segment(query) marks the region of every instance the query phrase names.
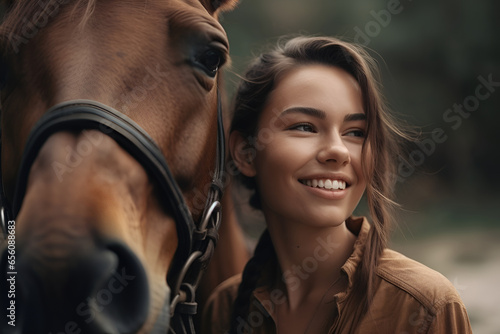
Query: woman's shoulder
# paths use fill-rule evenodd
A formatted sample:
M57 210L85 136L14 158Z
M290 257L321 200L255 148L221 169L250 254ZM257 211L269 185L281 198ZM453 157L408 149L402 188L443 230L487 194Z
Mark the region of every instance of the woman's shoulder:
M380 258L376 273L379 279L375 285L373 300L370 306L370 317L366 317L360 325L360 332L370 332L370 328L379 327L385 333L422 333L471 334L472 332L465 307L456 289L448 279L438 272L395 251L386 249Z
M401 290L410 295L425 307L429 309L434 309L449 303L457 303L462 304L461 298L453 285L447 278L437 271L432 269L421 263L407 257L400 253L386 248L381 257L377 271L377 275L384 281L395 288Z

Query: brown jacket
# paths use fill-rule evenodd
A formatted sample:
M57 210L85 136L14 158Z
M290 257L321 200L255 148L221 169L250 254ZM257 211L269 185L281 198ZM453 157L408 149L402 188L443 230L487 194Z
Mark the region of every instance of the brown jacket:
M342 268L349 280L347 291L328 297L336 302L337 310L332 316L329 333L342 334L362 333L377 334L409 334L418 333L467 334L472 332L465 307L453 285L443 276L437 272L394 251L388 249L383 252L377 272L377 280L374 298L366 314L355 329L351 326L350 315L344 312L345 301L351 291L353 275L360 262L370 225L366 219L351 220L348 227L358 235L353 252ZM241 275L229 279L218 286L208 301L203 314L203 334L222 334L228 332L233 302L236 297ZM277 291L260 287L254 290L248 318L239 320L240 333L266 334L276 333L273 307L283 296Z

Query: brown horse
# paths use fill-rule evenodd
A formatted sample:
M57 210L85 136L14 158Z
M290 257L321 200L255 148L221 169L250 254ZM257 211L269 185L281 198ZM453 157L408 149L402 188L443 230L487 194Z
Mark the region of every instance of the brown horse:
M156 143L179 187L195 222L199 221L215 164L219 70L228 59L228 40L217 18L218 12L232 8L237 0L151 0L147 1L77 0L2 1L6 14L0 27L1 67L1 170L6 201L12 202L24 150L32 129L49 108L65 101L80 99L95 101L119 111L139 125ZM94 129L62 129L49 136L37 152L28 174L25 193L16 220L6 222L8 234L16 241L2 246L0 333L136 333L167 332L172 287L165 281L181 243L171 207L166 206L156 181L123 145L102 131ZM228 265L223 277L241 269L242 261L236 261L236 270ZM207 285L213 287L220 275Z

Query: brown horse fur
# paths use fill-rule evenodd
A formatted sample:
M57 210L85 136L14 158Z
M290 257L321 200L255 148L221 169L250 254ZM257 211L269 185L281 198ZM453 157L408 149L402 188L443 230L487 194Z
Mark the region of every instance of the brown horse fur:
M112 106L134 120L157 141L197 220L202 210L192 202L211 180L215 154L217 89L219 75L211 78L188 62L191 53L214 43L228 57L227 37L217 18L218 11L232 8L237 0L158 0L138 1L60 0L34 1L21 0L2 2L9 10L0 28L0 44L3 61L8 67L8 79L1 93L2 157L2 170L6 195L12 200L18 167L29 132L46 110L57 103L74 99L90 99ZM76 258L98 246L102 239L119 240L128 246L139 259L146 270L150 296L148 317L139 331L146 334L154 326L167 296L166 276L177 245L175 222L161 205L154 185L139 163L110 138L97 131L84 131L79 133L61 132L51 136L42 148L31 170L26 195L16 222L17 261L26 260L40 278L45 289L64 302L62 286L78 286L77 282L67 282L68 269ZM226 271L205 284L209 289L221 279L241 269L247 257L239 244L239 258L226 267ZM223 246L227 234L242 234L235 225L228 224L222 231L221 242Z

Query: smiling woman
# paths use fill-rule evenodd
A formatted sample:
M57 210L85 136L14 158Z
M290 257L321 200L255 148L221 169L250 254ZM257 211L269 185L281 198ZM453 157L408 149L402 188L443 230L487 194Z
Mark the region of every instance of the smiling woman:
M270 119L278 112L279 125L272 131L273 139L258 152L252 164L239 164L240 171L247 176L256 177L257 187L260 193L262 209L265 214L268 225L273 229L281 229L276 234L283 235L292 223L306 222L313 225L329 225L333 221L341 223L352 213L362 195L366 185L362 169L361 155L366 125L363 108L359 87L351 76L340 68L322 65L302 65L291 70L281 78L280 82L271 93L260 117L258 128L269 128ZM317 187L307 186L307 181L317 183ZM346 184L347 189L339 189L339 183ZM233 136L233 142L237 142L242 138ZM333 183L337 183L337 189L333 189ZM361 114L363 118L352 116Z
M387 248L387 233L393 219L392 189L395 182L395 161L400 143L406 136L389 114L381 96L373 60L363 49L330 37L295 37L269 53L261 55L249 68L237 92L229 143L232 156L240 172L241 181L254 192L250 203L263 212L267 227L242 275L231 278L216 289L204 312L205 333L471 333L468 317L461 299L451 283L438 273ZM351 215L365 193L371 216L357 218Z

